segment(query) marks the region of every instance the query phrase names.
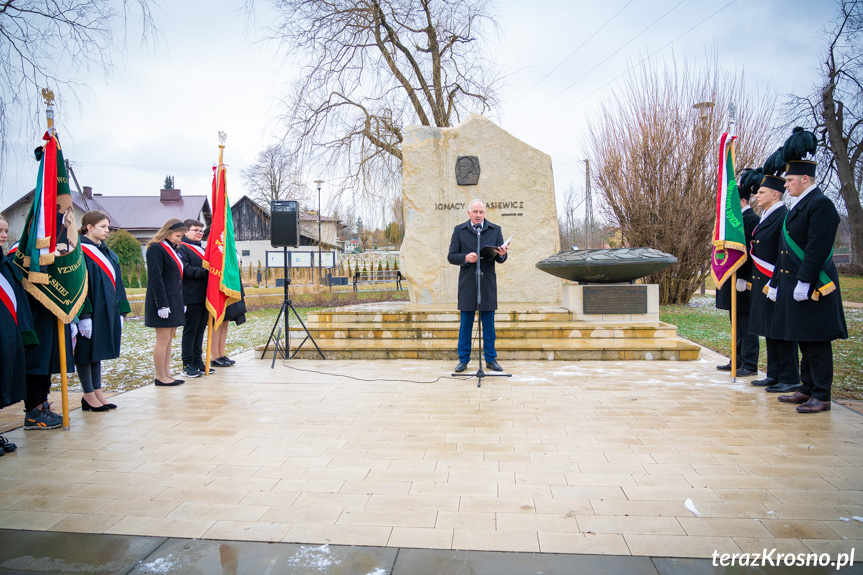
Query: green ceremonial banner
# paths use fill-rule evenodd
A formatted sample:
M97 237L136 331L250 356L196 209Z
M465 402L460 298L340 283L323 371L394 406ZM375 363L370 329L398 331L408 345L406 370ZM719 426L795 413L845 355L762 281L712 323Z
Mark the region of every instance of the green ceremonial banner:
M36 156L41 162L34 199L24 225L24 231L13 261L22 276L22 284L29 293L50 311L65 323L71 322L77 315L86 298L87 286L87 272L78 238L65 162L56 136L45 133L46 145L36 150Z

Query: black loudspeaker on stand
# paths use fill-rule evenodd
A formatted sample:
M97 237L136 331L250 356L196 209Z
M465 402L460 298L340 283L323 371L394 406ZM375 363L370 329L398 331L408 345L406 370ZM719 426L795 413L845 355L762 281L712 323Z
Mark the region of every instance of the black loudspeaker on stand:
M270 219L271 245L274 247L299 247L300 243L299 222L299 204L295 201L288 201L276 200L271 202L270 208Z
M292 304L289 294L290 279L287 247L282 244L284 259L283 263L284 275L284 299L281 308L261 357L263 359L266 355L271 342L274 343L273 361L270 368L274 368L276 358L281 352L282 358L293 359L307 340L311 340L322 359L326 359L319 347L312 337L303 321ZM289 315L291 310L307 335L290 356L290 334ZM285 345L282 350L280 343L281 328L279 320L284 317ZM280 331L276 333L277 327ZM289 202L295 204L297 202Z
M481 318L481 282L482 278L481 263L481 232L477 234L477 245L476 252L477 256L476 267L476 289L477 293L476 316L477 333L478 347L478 370L474 373L452 373L451 376L470 377L477 377L477 387L481 387L482 379L489 376L498 377L511 377L511 374L498 373L494 372L487 373L483 371L482 364L484 359L483 346L483 337L482 332L483 328Z

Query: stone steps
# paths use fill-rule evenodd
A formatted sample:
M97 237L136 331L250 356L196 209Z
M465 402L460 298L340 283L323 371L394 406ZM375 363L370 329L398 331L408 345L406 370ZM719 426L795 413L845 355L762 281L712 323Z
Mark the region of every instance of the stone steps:
M616 360L639 359L670 360L693 360L698 358L700 349L696 344L677 337L677 327L660 321L615 321L601 322L573 321L571 313L563 307L550 306L504 305L495 313L496 347L499 360ZM428 359L457 361L459 313L450 306L423 305L393 302L381 304L365 304L310 312L306 324L312 337L328 359ZM320 357L312 342L307 341L295 357L313 359ZM293 352L306 334L293 322L291 328L291 347Z
M586 322L538 321L534 322L524 321L508 322L495 318L497 339L559 339L582 338L586 339L633 338L672 338L676 336L677 327L661 322L646 322L642 325L608 324L600 326ZM336 323L309 323L310 334L316 339L458 339L459 322L358 322Z
M499 360L624 360L628 359L669 360L697 360L700 349L690 342L679 338L671 341L651 338L631 338L557 339L553 338L531 339L504 339L497 337L496 348ZM314 339L328 359L414 359L457 360L456 346L457 338L412 340L402 339L377 340L373 339ZM311 342L306 342L296 357L306 359L316 359L320 357ZM292 349L302 341L302 337L292 335Z

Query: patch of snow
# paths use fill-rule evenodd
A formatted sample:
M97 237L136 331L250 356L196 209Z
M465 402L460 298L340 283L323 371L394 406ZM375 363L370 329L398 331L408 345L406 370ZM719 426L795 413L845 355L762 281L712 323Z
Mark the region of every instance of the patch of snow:
M840 517L839 520L845 522L850 522L851 520L849 518L845 517Z
M687 510L688 510L697 516L701 516L701 513L695 508L694 503L691 498L687 498L684 504Z
M321 572L328 571L331 566L340 564L342 562L331 557L332 553L329 548L329 545L326 544L319 547L313 547L301 546L294 555L287 560L288 564L301 568L311 569L316 570Z
M368 573L367 575L387 575L387 573L384 569L380 568L378 568L373 571Z
M140 565L140 570L145 573L170 573L173 569L179 565L179 561L172 560L173 555L169 554L167 557L159 558L152 562Z
M863 522L863 517L857 516L852 516L851 519L852 519L859 522Z

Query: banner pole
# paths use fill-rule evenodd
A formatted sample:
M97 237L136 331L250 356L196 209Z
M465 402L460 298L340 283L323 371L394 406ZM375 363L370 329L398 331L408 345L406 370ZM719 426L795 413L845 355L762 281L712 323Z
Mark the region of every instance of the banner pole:
M61 383L61 393L63 425L64 430L70 430L68 391L67 361L65 342L65 325L59 316L57 321Z
M731 303L731 369L732 383L736 383L737 359L736 339L737 325L737 316L736 279L737 275L735 270L730 279Z
M208 327L207 347L206 354L206 359L204 372L207 377L210 375L211 349L213 334L214 318L212 314L209 314Z

